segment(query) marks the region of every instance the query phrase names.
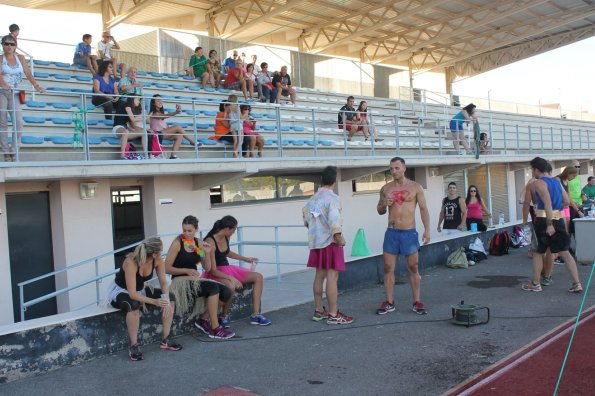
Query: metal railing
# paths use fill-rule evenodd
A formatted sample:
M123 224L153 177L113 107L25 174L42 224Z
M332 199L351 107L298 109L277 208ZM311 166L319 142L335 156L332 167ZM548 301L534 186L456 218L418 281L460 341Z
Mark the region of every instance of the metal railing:
M422 117L403 115L402 109L375 111L369 112L369 124L384 141L380 142L370 141L365 143L358 135L348 143L346 129L339 129L336 117L340 110L321 106L313 107L274 106L258 103L249 103L259 127L258 132L266 139L265 152L267 156L282 157L319 157L323 149L339 156L388 156L393 154L407 156L433 156L457 152L447 132L451 115L439 114ZM59 123L54 132L44 124L44 132L50 131L51 135L68 139L76 132L64 131L64 127L74 129L74 118L81 117L84 129L80 132L80 147L74 147L74 141L70 143L71 148L64 150L69 144L54 144L49 151L34 151L34 145L27 146L28 158L35 159L35 155L53 156L62 160L88 161L106 159L115 159L109 147L119 146L119 140L111 133L100 109L90 110L92 93L55 89L39 96L46 97L55 106L57 99L59 103L71 104L76 109L39 109L29 108L23 111L30 115L40 114L46 116L51 112L52 117L31 117L33 122ZM493 123L482 123L482 130L488 134L491 155L505 155L510 151L529 153L561 152L568 149L590 151L595 140L595 128L549 127L547 119L530 126L527 121L505 123L493 119ZM220 93L213 93L210 97L198 98L173 97L165 90L160 94L165 102L172 101L182 105L182 113L169 119L171 125L180 125L187 135L204 143L200 149L182 150L186 158L190 156L197 159L220 157L221 150L226 158L230 152L227 144L217 143L209 139L213 134L217 103L227 98ZM147 107L143 105L143 132L146 142L149 136ZM22 133L41 137L38 130L26 130ZM0 131L7 134L11 132L16 136L16 125L13 121L13 131ZM16 157L21 160L21 150L17 144ZM19 115L13 109L11 116L13 120ZM145 95L145 103L151 99L150 95ZM144 154L148 154L147 147L143 147ZM241 129L238 135L243 138Z
M81 288L87 285L95 283L95 302L85 305L99 304L101 300L100 284L104 278L114 275L120 269L116 269L99 274L99 261L104 258L111 257L118 253L132 249L143 241L139 241L126 246L82 261L58 270L18 283L20 310L20 321L25 321L27 308L48 300ZM230 246L238 246L239 255L245 255L245 246L267 246L275 249L274 259L270 261L259 261L259 264L276 265L276 275L278 286L282 281L282 266L304 266L304 263L283 262L281 248L286 247L303 247L308 246L308 242L304 241L303 234L301 239L283 240L280 234L283 229L304 229L304 225L250 225L237 227L237 242L230 242ZM51 277L56 281L56 276L78 268L88 267L94 265L94 276L84 280L39 297L25 301L25 287ZM262 230L272 230L273 239L268 239L257 238L263 235ZM258 230L253 239L248 240L244 239L249 230ZM176 233L169 233L158 236L161 238L179 235ZM198 236L202 237L205 232L201 231Z

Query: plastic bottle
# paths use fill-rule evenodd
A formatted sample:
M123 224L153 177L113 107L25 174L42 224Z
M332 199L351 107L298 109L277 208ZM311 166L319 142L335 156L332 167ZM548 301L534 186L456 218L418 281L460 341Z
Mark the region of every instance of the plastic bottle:
M500 226L504 225L505 219L504 215L505 214L501 213L499 215L499 221L498 223Z

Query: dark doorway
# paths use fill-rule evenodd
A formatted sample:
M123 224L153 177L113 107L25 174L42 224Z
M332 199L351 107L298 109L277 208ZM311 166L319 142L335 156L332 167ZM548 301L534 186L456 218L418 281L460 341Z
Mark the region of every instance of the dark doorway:
M49 194L45 191L36 193L6 194L6 208L13 305L13 312L15 321L21 321L20 307L19 283L54 271L53 252L49 206ZM55 278L52 276L24 287L24 300L29 301L55 291ZM52 298L28 308L25 314L27 320L57 314L56 298Z
M112 205L112 216L114 249L117 250L128 245L138 242L144 239L144 226L141 188L137 186L135 187L120 187L111 189ZM116 253L114 257L115 263L115 267L119 269L127 253L134 249L127 249L124 251Z

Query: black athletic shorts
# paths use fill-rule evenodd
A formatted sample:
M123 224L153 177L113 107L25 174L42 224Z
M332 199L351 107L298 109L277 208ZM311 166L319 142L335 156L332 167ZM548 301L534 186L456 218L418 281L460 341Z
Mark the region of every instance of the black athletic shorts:
M534 225L534 230L538 240L537 252L543 254L549 248L552 253L556 253L568 250L570 245L570 236L566 231L564 219L553 220L553 224L555 232L552 236L548 235L546 231L547 228L546 219L541 217L536 217Z

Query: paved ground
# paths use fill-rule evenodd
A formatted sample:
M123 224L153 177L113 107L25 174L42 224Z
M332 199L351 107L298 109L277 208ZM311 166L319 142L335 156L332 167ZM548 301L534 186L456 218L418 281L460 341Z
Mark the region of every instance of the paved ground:
M145 361L131 363L124 352L36 377L0 385L0 395L29 395L39 393L46 395L135 395L158 394L197 395L222 387L239 387L261 395L360 395L379 394L412 395L438 395L566 321L578 312L582 296L565 292L571 281L564 267L556 266L554 276L556 283L541 293L522 292L519 285L530 275L530 262L526 257L526 250L515 250L510 256L492 257L467 270L435 269L423 274L422 297L429 309L429 315L419 316L410 311L410 287L400 279L396 289L397 311L384 317L373 314L383 297L382 286L347 292L340 296L340 308L357 319L353 325L336 327L310 321L313 308L311 302L268 313L274 324L268 327L251 326L244 320L231 324L240 337L229 341L213 341L202 335L195 334L177 339L185 346L181 352L162 351L156 344L144 346ZM450 324L451 305L462 301L489 306L492 316L488 324L467 328ZM581 278L585 285L592 267L580 266ZM595 305L595 294L590 292L584 307ZM221 391L220 395L233 393Z

